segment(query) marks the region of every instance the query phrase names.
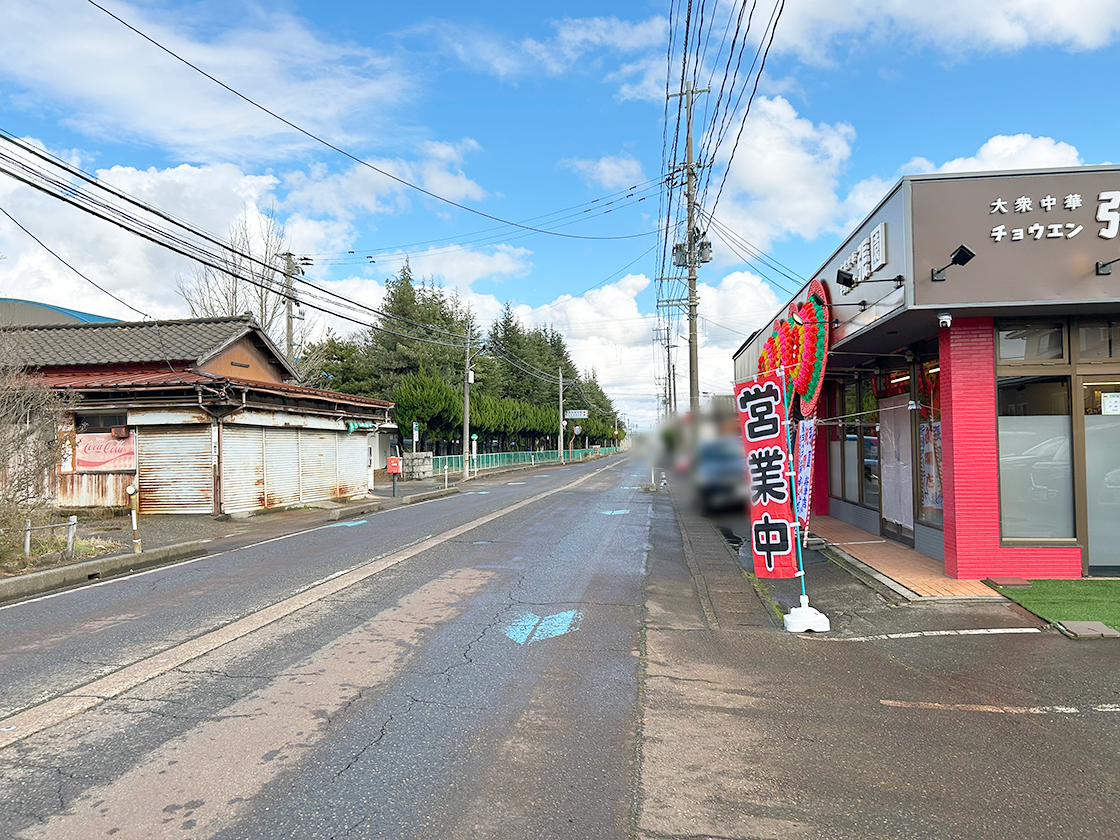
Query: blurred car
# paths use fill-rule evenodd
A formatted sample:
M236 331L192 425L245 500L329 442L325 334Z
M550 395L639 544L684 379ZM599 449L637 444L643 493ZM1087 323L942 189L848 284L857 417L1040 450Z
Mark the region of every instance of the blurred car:
M741 509L746 505L748 497L747 465L742 438L729 436L703 442L697 448L692 467L692 481L700 508L705 513L734 508Z

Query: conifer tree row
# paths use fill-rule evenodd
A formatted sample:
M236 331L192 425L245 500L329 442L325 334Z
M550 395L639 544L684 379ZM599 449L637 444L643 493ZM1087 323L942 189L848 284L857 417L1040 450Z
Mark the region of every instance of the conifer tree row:
M332 390L394 401L397 426L410 430L414 420L420 427L420 449L448 455L461 452L465 339L469 327L472 352L486 343L491 349L472 358L475 379L471 392L470 428L479 434L479 452L556 449L559 371L563 370L566 409L588 409L588 419L578 421L590 444L611 446L626 433L620 422L615 436L616 414L612 403L598 383L593 370L581 374L572 361L562 334L552 328L522 326L509 303L485 334L469 316L463 300L430 281L415 281L407 260L397 275L388 279L377 327L343 337L329 333L316 350L325 359L312 384Z

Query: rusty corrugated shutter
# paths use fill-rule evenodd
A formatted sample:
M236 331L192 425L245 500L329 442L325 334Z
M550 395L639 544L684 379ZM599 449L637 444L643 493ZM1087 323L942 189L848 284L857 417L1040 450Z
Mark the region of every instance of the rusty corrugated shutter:
M226 513L243 512L265 508L265 476L264 431L263 427L226 425L221 429L221 477L222 511Z
M294 504L300 502L300 485L299 430L286 428L265 428L264 432L265 476L266 507L273 507Z
M211 426L184 426L172 428L140 428L137 432L139 484L139 509L143 513L213 513L214 490Z
M338 441L339 496L350 496L363 494L368 491L366 435L362 434L347 435L340 433Z
M337 445L338 433L329 431L300 430L300 453L301 501L307 502L334 498L337 494Z

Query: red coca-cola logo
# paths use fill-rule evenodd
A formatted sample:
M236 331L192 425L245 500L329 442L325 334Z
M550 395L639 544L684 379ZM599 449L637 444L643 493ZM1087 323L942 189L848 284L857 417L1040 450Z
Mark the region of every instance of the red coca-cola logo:
M100 455L104 457L118 457L125 454L132 454L131 438L121 440L111 439L103 441L80 441L79 450L82 455Z
M133 469L135 465L135 456L134 439L131 435L123 440L114 439L110 434L77 435L75 458L75 467L80 470Z

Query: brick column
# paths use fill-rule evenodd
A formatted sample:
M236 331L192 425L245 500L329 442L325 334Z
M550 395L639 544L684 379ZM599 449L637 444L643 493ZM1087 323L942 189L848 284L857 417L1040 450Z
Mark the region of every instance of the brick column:
M1012 575L1030 578L1068 578L1081 576L1081 549L1076 547L1001 547L999 515L999 468L993 319L989 318L954 318L951 328L939 330L941 392L944 519L946 575L964 580L999 575Z

